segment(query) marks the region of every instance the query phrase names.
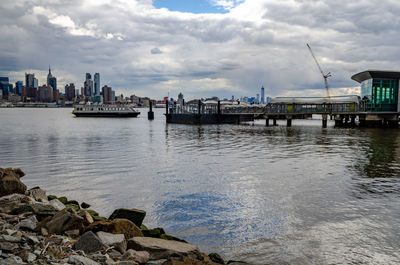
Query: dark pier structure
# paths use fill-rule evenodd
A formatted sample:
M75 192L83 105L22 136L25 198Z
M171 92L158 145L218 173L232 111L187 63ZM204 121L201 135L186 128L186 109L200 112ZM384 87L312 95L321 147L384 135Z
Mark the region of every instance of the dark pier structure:
M335 126L342 127L358 126L391 127L398 127L400 110L400 97L399 88L400 72L368 70L352 76L352 79L361 84L361 96L315 97L280 97L273 99L268 105L255 105L245 106L217 101L210 101L206 102L196 101L188 102L185 106L174 104L171 108L167 102L166 107L166 123L194 124L237 124L242 122L253 121L256 119L265 119L265 125L269 127L271 119L273 125L277 125L277 120L285 120L288 127L292 126L292 120L310 118L314 114L322 115L322 127L327 127L328 119L335 120Z

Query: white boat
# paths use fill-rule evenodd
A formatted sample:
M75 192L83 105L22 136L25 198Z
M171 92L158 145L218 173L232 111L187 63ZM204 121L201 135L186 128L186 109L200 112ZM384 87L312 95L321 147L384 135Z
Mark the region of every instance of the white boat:
M77 117L136 117L141 113L137 111L132 107L128 105L110 104L78 104L74 105L74 109L72 113Z

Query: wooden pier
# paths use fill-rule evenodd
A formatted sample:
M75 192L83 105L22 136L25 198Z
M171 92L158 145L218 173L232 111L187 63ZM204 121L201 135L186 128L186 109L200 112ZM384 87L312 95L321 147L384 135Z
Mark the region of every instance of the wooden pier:
M328 119L334 120L337 127L367 126L382 127L398 127L399 119L399 112L375 112L365 111L364 104L357 99L351 100L342 100L338 97L315 104L313 101L296 103L280 102L279 101L262 106L258 105L245 106L233 105L222 105L220 101L209 104L198 101L197 104L190 104L183 106L175 104L171 107L166 103L166 123L191 124L237 124L244 122L253 121L259 119L265 119L265 125L269 126L272 119L272 125L276 125L278 120L285 120L288 127L292 126L292 121L296 119L306 119L311 117L316 114L322 116L322 127L327 127Z

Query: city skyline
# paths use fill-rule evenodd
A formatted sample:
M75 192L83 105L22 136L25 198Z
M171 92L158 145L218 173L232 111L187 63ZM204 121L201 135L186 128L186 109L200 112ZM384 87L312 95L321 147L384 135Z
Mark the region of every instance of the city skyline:
M0 30L7 42L2 46L0 76L8 76L12 80L22 80L25 72L34 72L41 83L46 79L48 63L57 73L57 82L60 87L70 83L81 84L81 74L88 71L102 73L101 82L112 86L121 93L128 94L155 95L160 98L170 93L176 95L182 91L189 99L216 95L222 97L252 95L263 85L270 96L324 95L323 80L306 47L306 43L310 43L324 71L332 72L333 76L329 81L332 94L359 94L359 86L349 78L360 70L374 68L395 70L400 60L395 56L399 49L397 43L400 28L396 13L400 10L400 4L390 1L382 1L378 6L375 2L349 3L345 1L273 1L269 0L225 1L199 1L182 4L177 1L124 1L81 1L77 2L47 1L5 1L0 10L0 22L6 26Z

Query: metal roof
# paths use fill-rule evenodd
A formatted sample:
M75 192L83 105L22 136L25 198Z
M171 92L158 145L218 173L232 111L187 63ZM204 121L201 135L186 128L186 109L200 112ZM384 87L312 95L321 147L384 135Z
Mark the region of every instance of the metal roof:
M342 104L359 103L359 97L356 95L350 95L348 96L338 96L327 98L329 97L277 97L271 100L270 104L277 104L275 103L286 104L304 104L302 105L311 104L309 105L316 104Z
M351 79L360 83L366 80L374 78L393 79L400 79L400 72L393 71L373 70L367 70L356 74L351 77Z

